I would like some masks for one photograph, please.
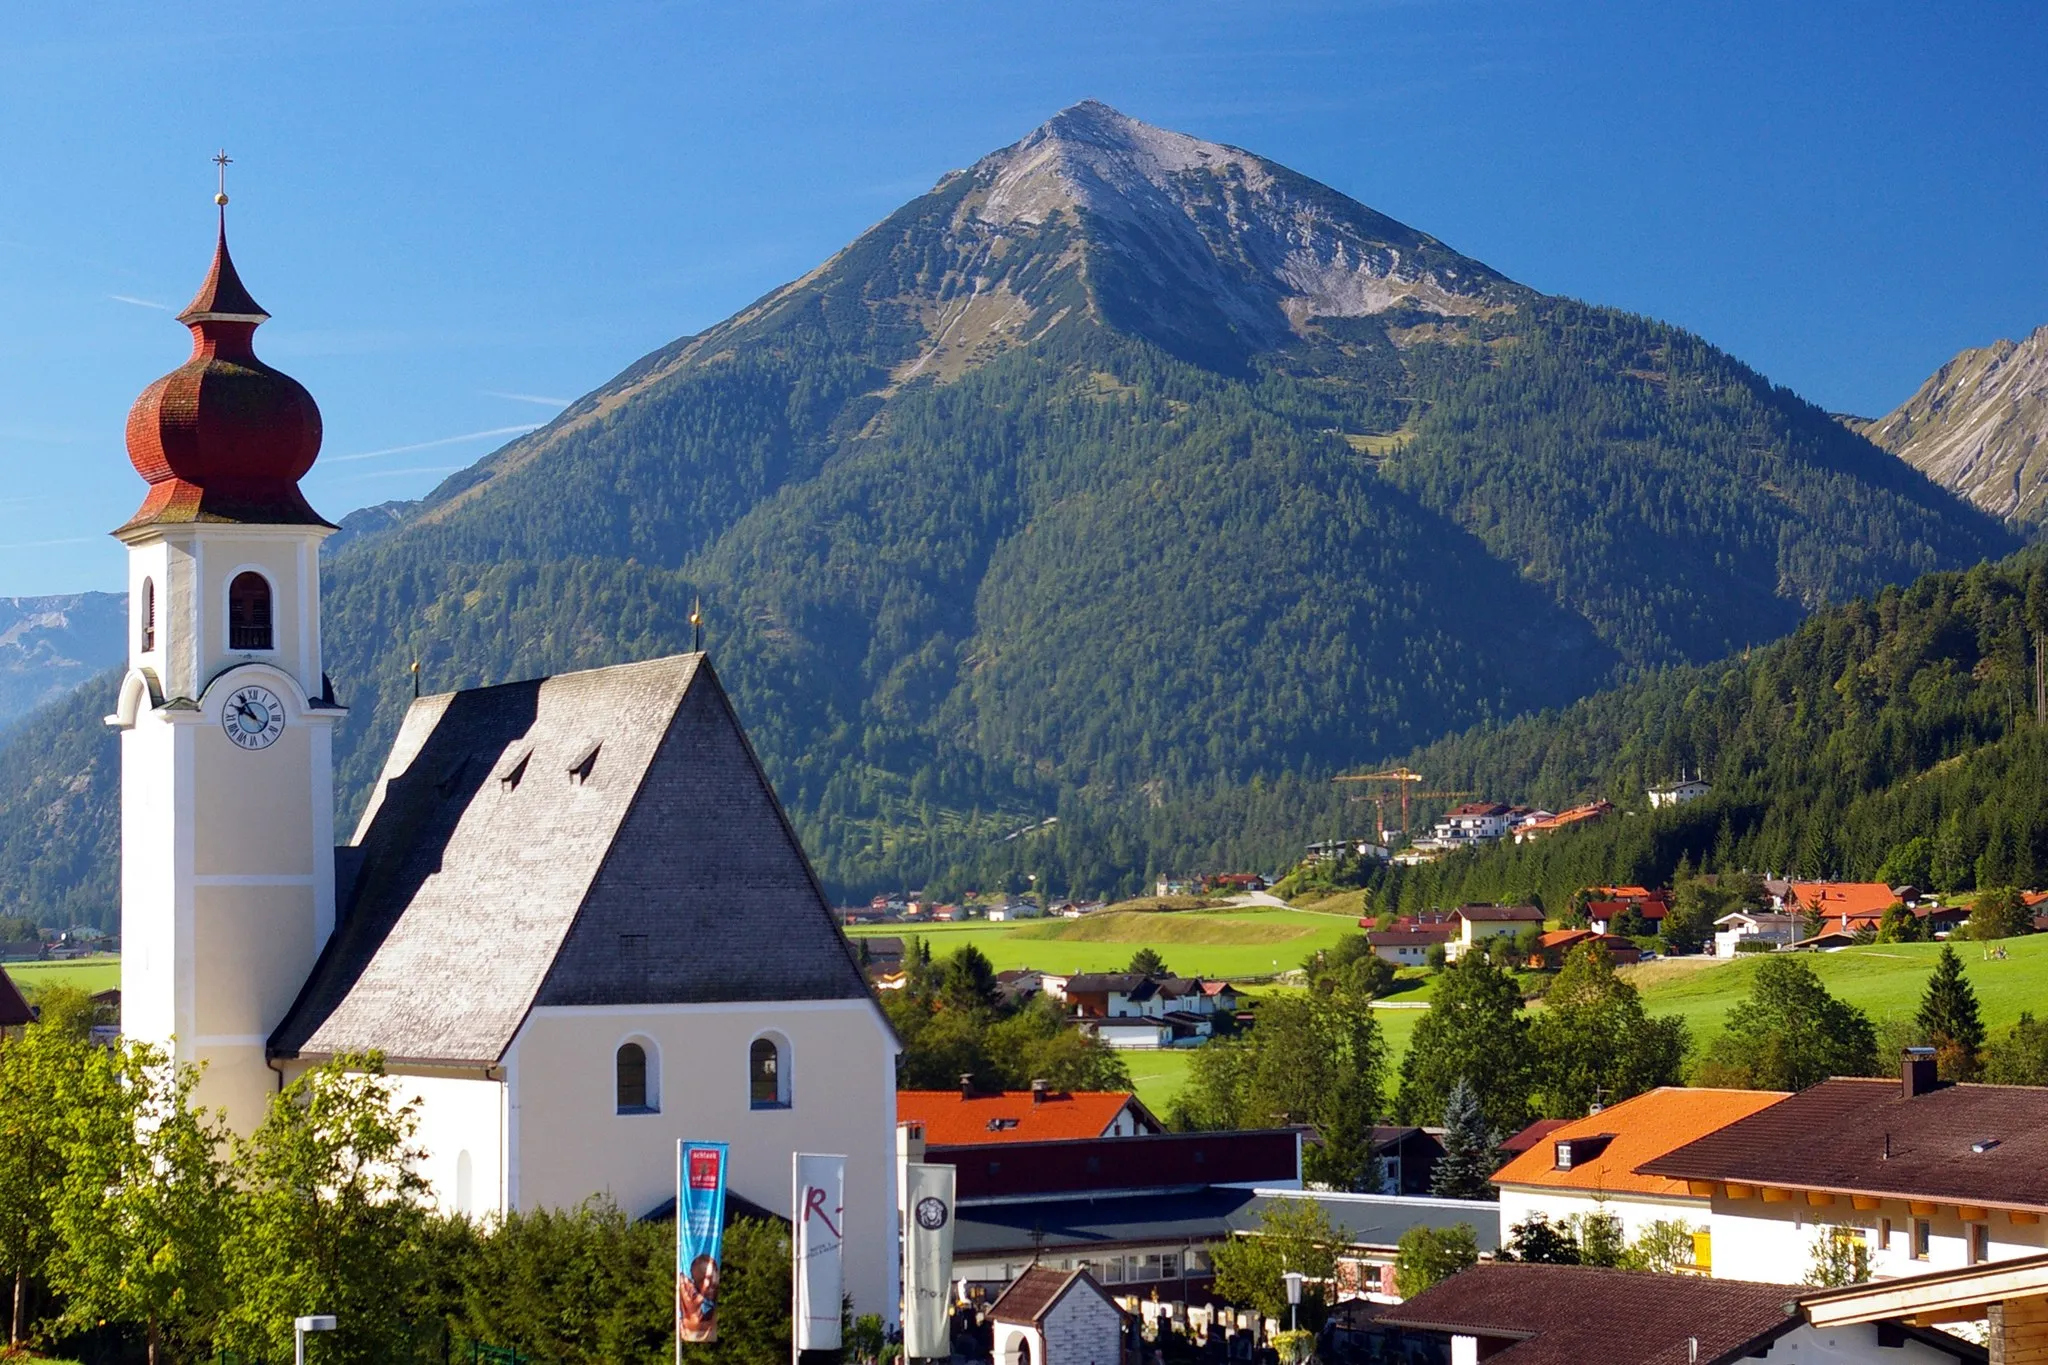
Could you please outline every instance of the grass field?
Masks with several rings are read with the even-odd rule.
[[[1918,1007],[1940,948],[1938,944],[1872,945],[1803,957],[1831,993],[1865,1011],[1880,1026],[1888,1019],[1909,1017]],[[1696,1047],[1721,1031],[1727,1010],[1746,995],[1758,965],[1757,957],[1749,956],[1709,964],[1685,959],[1650,963],[1623,971],[1637,983],[1650,1014],[1681,1016],[1689,1024]],[[2015,1020],[2023,1009],[2048,1015],[2048,934],[2005,940],[2006,960],[1985,960],[1986,945],[1963,942],[1954,945],[1978,998],[1983,1022],[1994,1034]]]
[[[41,990],[53,986],[73,986],[91,993],[118,988],[120,983],[120,958],[116,955],[102,955],[73,961],[13,963],[3,969],[28,997],[32,997]]]
[[[1267,977],[1299,966],[1312,952],[1332,946],[1345,932],[1357,932],[1355,918],[1282,908],[1247,907],[1172,913],[1108,912],[1077,920],[1049,920],[1004,924],[873,925],[848,930],[853,937],[880,936],[926,938],[935,957],[942,958],[970,942],[986,954],[997,969],[1030,968],[1061,973],[1122,970],[1139,947],[1151,947],[1160,953],[1171,970],[1179,974],[1230,978]]]

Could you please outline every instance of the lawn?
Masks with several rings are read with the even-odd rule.
[[[1937,944],[1895,944],[1850,948],[1839,952],[1801,955],[1831,993],[1865,1011],[1880,1027],[1887,1019],[1908,1017],[1917,1009],[1941,946]],[[1623,969],[1638,984],[1649,1013],[1684,1017],[1698,1046],[1721,1031],[1727,1010],[1745,997],[1760,960],[1752,954],[1730,960],[1696,965],[1684,959]],[[2023,1009],[2048,1014],[2048,934],[2005,940],[2006,960],[1986,960],[1986,945],[1962,941],[1954,945],[1978,998],[1985,1026],[1995,1034],[2016,1019]]]
[[[23,992],[31,998],[41,990],[54,986],[71,986],[93,993],[118,988],[120,984],[120,957],[109,954],[70,961],[11,963],[3,969]]]
[[[1353,919],[1273,907],[1244,907],[1228,909],[1169,913],[1109,912],[1074,920],[919,925],[899,924],[864,926],[848,930],[850,936],[922,937],[938,959],[970,943],[979,948],[998,970],[1028,968],[1063,973],[1122,970],[1139,947],[1152,947],[1163,956],[1170,970],[1185,975],[1237,979],[1268,976],[1297,967],[1313,952],[1333,946],[1342,934],[1359,932]]]

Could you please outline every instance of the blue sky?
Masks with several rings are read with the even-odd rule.
[[[1951,353],[2048,323],[2048,20],[2039,4],[1880,4],[1152,3],[447,3],[227,6],[167,3],[17,7],[0,42],[0,272],[0,596],[116,586],[120,551],[105,535],[141,497],[120,436],[134,394],[185,357],[185,333],[170,319],[202,278],[211,237],[212,151],[231,152],[231,233],[245,281],[273,315],[258,350],[312,388],[327,420],[326,452],[306,489],[326,515],[421,492],[661,344],[704,327],[809,268],[904,200],[1082,98],[1283,161],[1536,287],[1637,310],[1688,326],[1828,408],[1876,413],[1898,402]]]

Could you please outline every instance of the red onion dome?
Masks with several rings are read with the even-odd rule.
[[[315,462],[322,439],[322,420],[312,396],[299,382],[259,360],[253,350],[253,331],[269,318],[241,283],[227,249],[224,219],[210,273],[195,299],[178,317],[194,334],[194,349],[187,363],[144,389],[129,413],[125,437],[131,461],[150,486],[143,506],[121,531],[168,523],[217,522],[290,525],[326,525],[305,500],[297,485]]]

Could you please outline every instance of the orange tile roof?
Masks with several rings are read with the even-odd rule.
[[[1126,1107],[1137,1103],[1132,1092],[1053,1092],[1036,1105],[1030,1090],[980,1094],[966,1099],[956,1090],[897,1092],[898,1122],[920,1122],[924,1127],[927,1144],[958,1145],[1102,1137]]]
[[[1882,883],[1815,882],[1811,883],[1792,883],[1790,889],[1800,906],[1834,920],[1881,917],[1883,911],[1897,899],[1890,888]]]
[[[1668,1087],[1646,1093],[1548,1132],[1537,1145],[1519,1155],[1493,1176],[1495,1184],[1557,1189],[1578,1189],[1605,1193],[1686,1196],[1689,1192],[1685,1180],[1635,1174],[1635,1168],[1787,1098],[1784,1092]],[[1559,1140],[1612,1133],[1612,1141],[1596,1157],[1576,1162],[1570,1171],[1554,1168],[1554,1143]]]

